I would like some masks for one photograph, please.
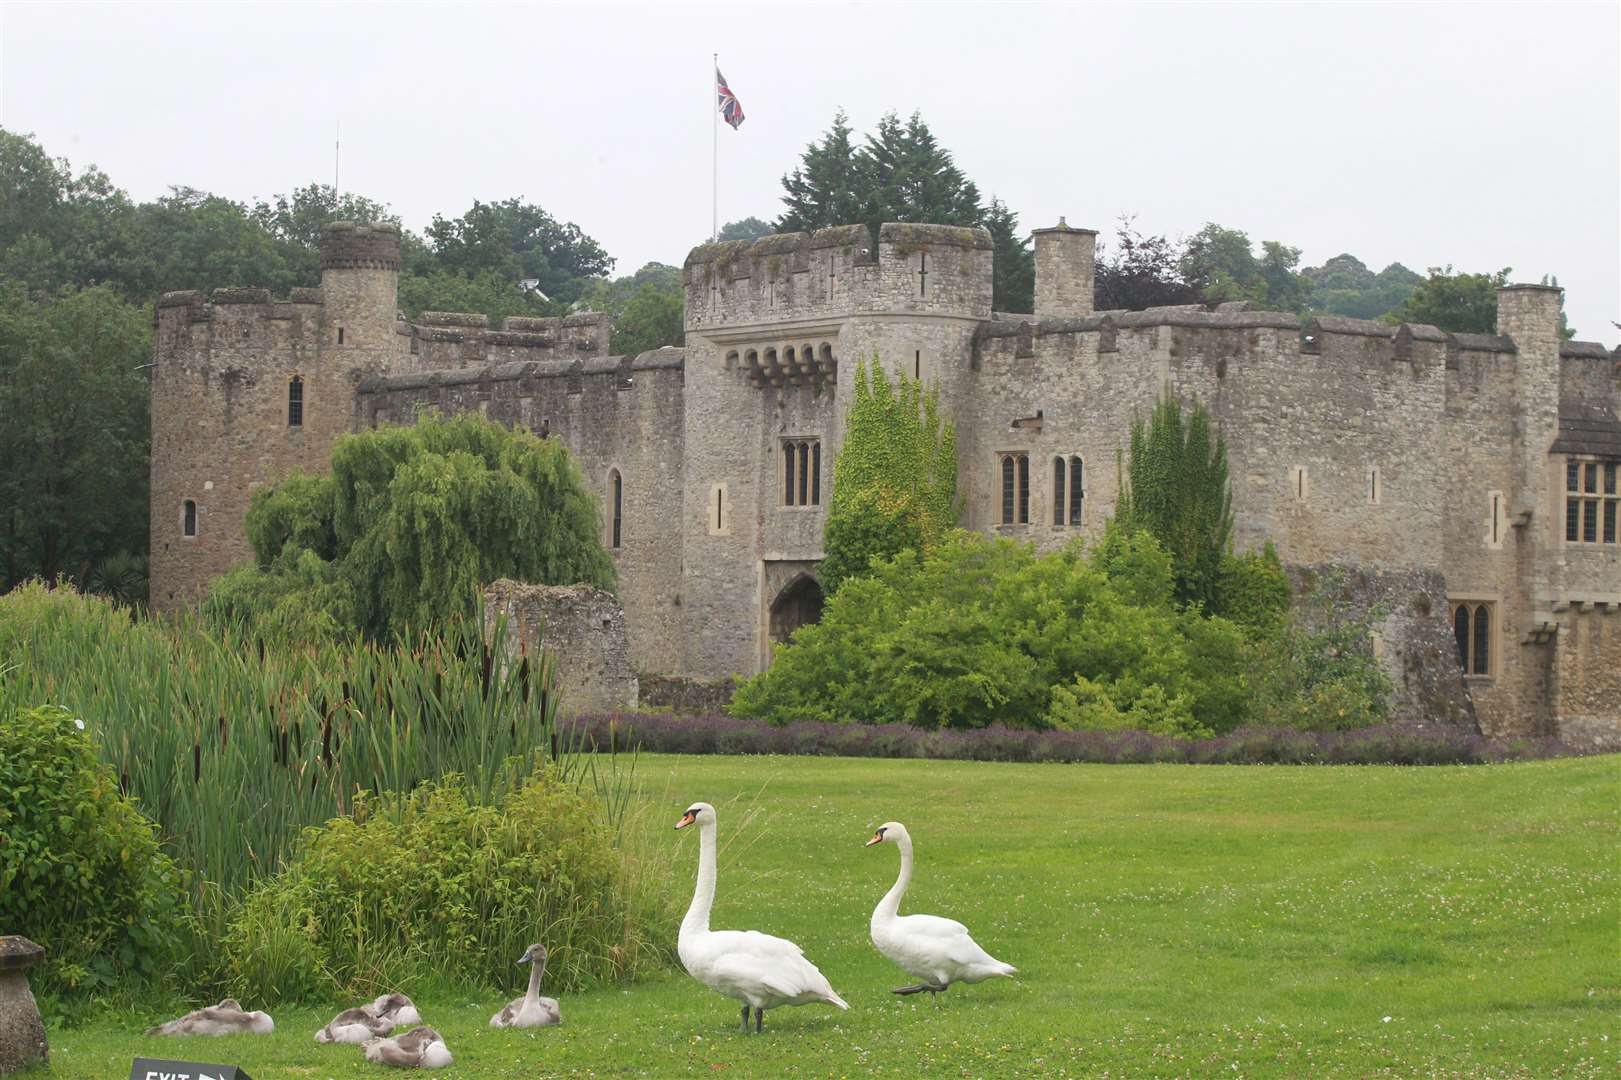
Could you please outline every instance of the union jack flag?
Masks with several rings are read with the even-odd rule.
[[[745,118],[742,106],[717,68],[715,72],[716,89],[718,97],[718,104],[723,120],[735,129],[739,127]]]

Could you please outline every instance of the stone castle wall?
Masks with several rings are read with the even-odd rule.
[[[681,671],[686,664],[681,573],[684,357],[680,349],[662,349],[632,359],[607,357],[546,363],[531,361],[476,368],[373,377],[361,383],[354,396],[353,427],[363,429],[385,423],[412,423],[421,408],[447,415],[473,411],[511,427],[521,427],[560,441],[570,450],[589,489],[598,494],[603,541],[616,561],[618,597],[634,616],[629,625],[631,657],[638,670]],[[620,479],[620,544],[613,547],[611,499],[615,472]]]
[[[167,296],[158,308],[153,395],[153,598],[160,608],[196,594],[204,580],[248,555],[240,525],[251,490],[294,466],[321,469],[339,432],[414,420],[419,410],[470,411],[565,442],[601,503],[604,537],[617,563],[631,659],[637,670],[714,680],[763,669],[774,641],[814,609],[815,575],[836,457],[859,364],[872,362],[930,383],[956,427],[965,526],[1052,547],[1100,532],[1118,498],[1118,461],[1132,424],[1163,392],[1208,404],[1228,445],[1238,549],[1272,540],[1291,567],[1344,566],[1383,613],[1380,652],[1408,714],[1468,723],[1502,734],[1621,727],[1612,699],[1621,586],[1621,545],[1566,544],[1563,527],[1565,453],[1621,457],[1621,393],[1616,356],[1594,344],[1558,341],[1558,290],[1510,286],[1500,296],[1498,335],[1445,334],[1433,328],[1324,317],[1307,322],[1246,304],[1093,312],[1094,232],[1062,225],[1036,232],[1037,314],[991,312],[991,238],[982,230],[922,225],[853,226],[696,247],[683,265],[686,347],[625,358],[607,356],[607,316],[507,320],[498,331],[481,315],[428,313],[414,326],[394,312],[399,237],[388,230],[341,226],[329,234],[321,287],[278,301],[251,289]],[[1463,679],[1449,633],[1455,604],[1491,606],[1491,670]],[[1024,456],[1027,521],[1002,521],[1002,456]],[[817,498],[789,497],[784,451],[814,445]],[[287,425],[287,379],[305,378],[305,424]],[[183,499],[199,501],[199,538],[176,539]],[[1078,462],[1084,481],[1072,516],[1068,480]]]

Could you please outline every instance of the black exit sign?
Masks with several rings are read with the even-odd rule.
[[[234,1065],[211,1064],[136,1057],[133,1062],[129,1080],[252,1080],[247,1074]]]

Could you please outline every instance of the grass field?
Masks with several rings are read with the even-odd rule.
[[[1605,757],[1470,768],[1064,766],[809,758],[648,757],[638,766],[666,843],[677,853],[669,886],[686,904],[697,859],[697,836],[668,830],[692,800],[718,805],[722,851],[714,928],[758,929],[795,939],[852,1006],[845,1014],[820,1005],[772,1011],[763,1037],[738,1035],[735,1005],[675,972],[660,980],[564,998],[564,1026],[532,1033],[494,1032],[484,1025],[502,1001],[521,992],[519,968],[505,994],[417,999],[457,1059],[446,1075],[470,1077],[603,1076],[1370,1076],[1613,1077],[1621,1066],[1621,893],[1618,876],[1621,758]],[[159,1016],[133,1016],[51,1034],[55,1076],[123,1078],[135,1053],[240,1063],[255,1078],[376,1076],[355,1047],[315,1046],[310,1036],[342,1002],[318,1011],[277,1010],[274,1036],[159,1041],[137,1033]],[[1022,969],[1018,979],[954,988],[936,1001],[887,993],[910,980],[871,949],[866,920],[898,869],[894,847],[862,848],[877,823],[902,820],[918,844],[918,870],[904,911],[948,915],[965,921],[983,946]]]

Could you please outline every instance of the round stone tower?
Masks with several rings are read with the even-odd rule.
[[[296,469],[325,472],[333,441],[352,426],[355,384],[363,377],[386,371],[404,339],[395,330],[400,238],[395,226],[330,225],[323,238],[321,287],[294,289],[288,300],[275,300],[266,289],[216,289],[207,300],[198,292],[169,293],[159,300],[155,320],[151,399],[150,603],[157,610],[178,608],[201,597],[210,579],[253,557],[243,526],[253,491]]]

